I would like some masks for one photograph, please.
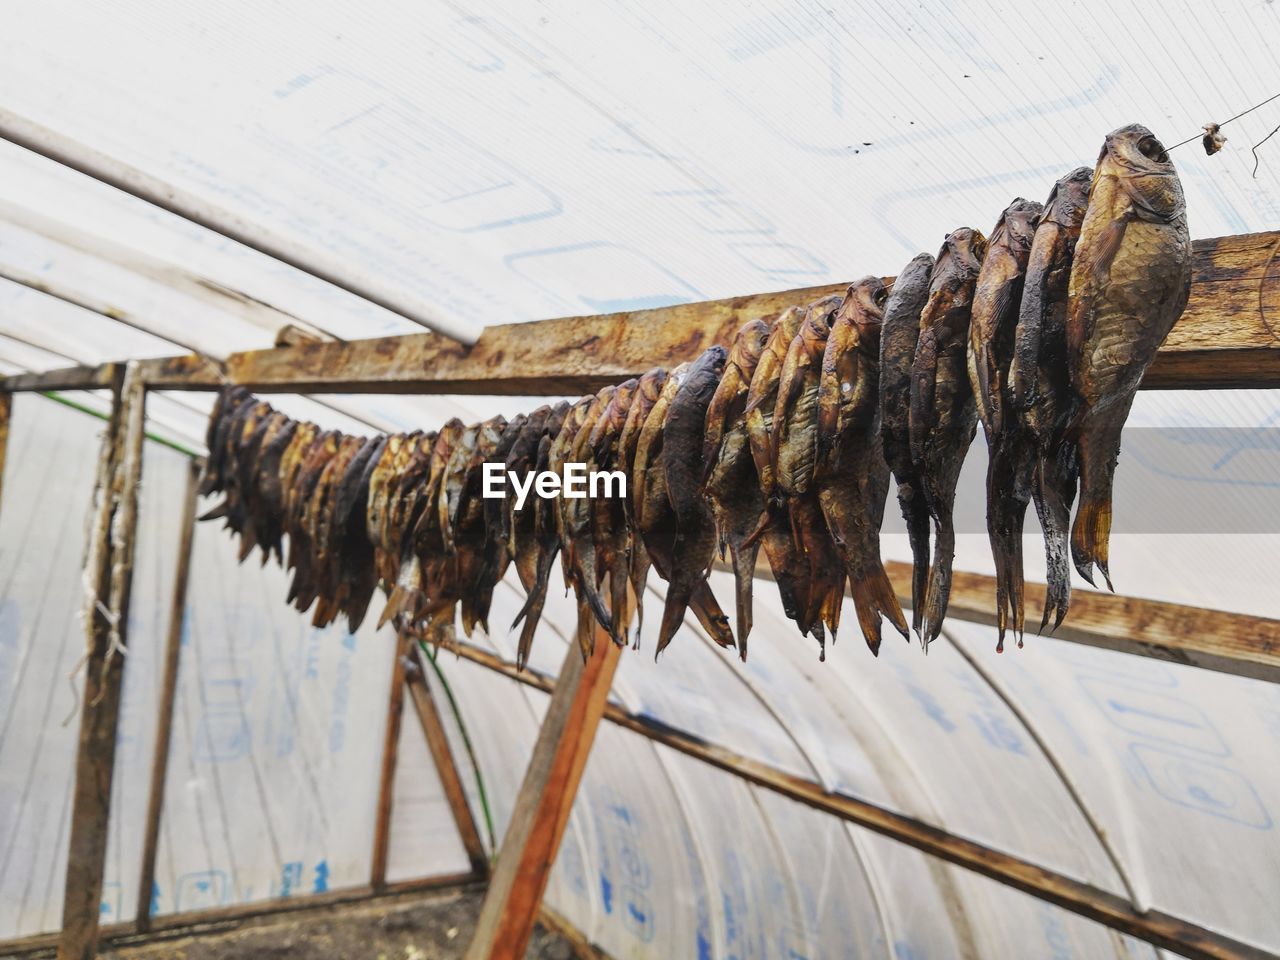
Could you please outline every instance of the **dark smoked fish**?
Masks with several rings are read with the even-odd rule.
[[[863,636],[872,652],[878,654],[881,638],[881,617],[886,617],[906,638],[907,624],[880,557],[879,537],[889,482],[888,466],[883,456],[879,418],[879,342],[886,291],[880,278],[868,277],[850,285],[833,321],[824,351],[818,397],[818,464],[815,478],[820,506],[828,528],[841,557]]]
[[[628,477],[628,488],[620,506],[627,524],[630,591],[635,603],[636,621],[633,643],[634,648],[638,649],[643,623],[643,595],[651,563],[636,524],[634,498],[639,479],[634,469],[634,462],[642,430],[666,383],[668,372],[661,368],[654,368],[641,376],[617,442],[616,466]]]
[[[987,242],[979,231],[961,227],[948,235],[936,261],[930,280],[930,296],[921,315],[919,339],[912,369],[910,408],[910,437],[912,457],[916,473],[922,480],[927,504],[934,523],[936,542],[921,618],[921,638],[926,645],[939,635],[948,604],[955,544],[954,501],[960,470],[976,429],[976,409],[967,371],[967,350],[972,301]]]
[[[1066,438],[1066,429],[1074,415],[1077,401],[1070,385],[1066,336],[1067,297],[1072,262],[1088,202],[1093,169],[1081,166],[1059,180],[1051,192],[1033,238],[1020,309],[1010,376],[1012,399],[1034,458],[1031,493],[1044,535],[1047,577],[1046,603],[1041,622],[1042,632],[1052,619],[1055,630],[1068,612],[1071,590],[1069,548],[1070,512],[1076,493],[1079,460],[1075,444]]]
[[[922,253],[913,258],[896,277],[892,291],[884,307],[880,345],[879,388],[883,454],[897,484],[897,497],[907,530],[912,557],[912,629],[919,635],[930,564],[930,517],[920,476],[911,455],[910,436],[910,416],[911,372],[919,336],[920,316],[927,302],[934,259],[931,255]]]
[[[1034,452],[1011,405],[1010,371],[1015,349],[1015,336],[1030,251],[1042,204],[1018,198],[1006,208],[992,232],[975,290],[969,332],[968,370],[978,415],[984,430],[989,453],[986,479],[987,527],[996,570],[998,650],[1003,650],[1005,632],[1012,628],[1021,646],[1024,627],[1022,533],[1026,510],[1030,498]]]
[[[692,572],[694,549],[703,547],[701,539],[693,541],[688,551],[679,554],[677,520],[668,492],[663,454],[664,427],[673,399],[688,377],[691,365],[687,363],[670,372],[640,431],[632,468],[633,484],[632,499],[635,523],[653,567],[672,589],[678,589],[676,604],[685,600],[713,640],[722,646],[733,646],[733,638],[728,622],[703,577],[699,580]],[[659,655],[672,638],[665,630],[672,625],[674,614],[664,607],[664,630],[660,637],[655,656]],[[696,582],[690,590],[687,585],[691,580]]]
[[[597,560],[597,587],[602,586],[605,576],[609,582],[609,610],[612,623],[611,636],[616,644],[623,647],[627,641],[627,631],[636,602],[630,591],[633,532],[630,526],[624,489],[608,491],[615,495],[593,496],[591,508],[591,535],[595,545]],[[633,378],[619,384],[589,437],[585,463],[589,470],[625,475],[619,468],[621,434],[639,387],[639,379]]]
[[[725,370],[707,411],[703,452],[704,489],[712,507],[719,533],[721,558],[728,547],[735,578],[736,608],[735,634],[740,658],[746,661],[747,641],[752,625],[752,594],[759,541],[747,542],[766,506],[748,441],[745,419],[745,408],[751,381],[770,333],[771,324],[762,318],[745,323],[737,333],[727,359]]]
[[[1069,290],[1067,329],[1070,373],[1081,406],[1068,430],[1080,453],[1080,499],[1072,532],[1072,555],[1077,570],[1091,583],[1095,564],[1111,588],[1108,548],[1112,514],[1112,487],[1122,431],[1138,385],[1161,344],[1187,305],[1191,280],[1191,249],[1183,192],[1178,175],[1162,144],[1147,128],[1133,123],[1108,134],[1096,165],[1088,205],[1072,267]]]
[[[795,548],[805,560],[808,594],[799,623],[802,632],[813,633],[819,640],[821,655],[825,657],[826,630],[836,636],[844,592],[845,573],[837,547],[830,535],[818,499],[814,476],[818,455],[818,395],[825,349],[834,315],[843,298],[833,295],[811,303],[806,309],[805,318],[790,345],[782,367],[772,423],[770,450],[775,485],[770,499],[785,506]]]
[[[683,382],[675,392],[662,427],[662,466],[668,500],[675,517],[675,535],[662,622],[659,632],[658,651],[665,649],[681,625],[695,593],[706,594],[709,590],[707,580],[718,542],[714,517],[703,493],[701,484],[703,441],[707,409],[726,366],[727,350],[717,345],[707,349],[689,368]],[[718,619],[713,639],[732,642],[731,634]]]

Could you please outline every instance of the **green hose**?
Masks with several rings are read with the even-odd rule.
[[[437,661],[435,654],[426,642],[419,640],[419,645],[427,657],[444,692],[460,733],[474,773],[478,795],[482,809],[491,849],[491,858],[496,857],[497,846],[493,819],[478,759],[452,690]]]
[[[50,391],[40,391],[39,395],[70,408],[104,421],[109,420],[109,415],[70,399],[58,393]],[[192,458],[199,458],[200,454],[172,440],[147,431],[144,436],[150,440],[167,447]]]

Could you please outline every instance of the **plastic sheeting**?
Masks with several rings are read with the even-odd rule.
[[[992,630],[953,622],[927,658],[890,635],[877,661],[848,633],[819,665],[816,646],[784,621],[771,583],[760,581],[750,662],[714,649],[693,620],[656,666],[644,650],[626,656],[611,693],[616,703],[746,755],[1259,945],[1280,946],[1264,878],[1275,861],[1273,754],[1280,697],[1270,685],[1037,638],[996,659]],[[983,955],[1008,955],[1013,943],[1040,942],[1054,956],[1126,955],[1117,938],[1077,918],[752,787],[606,724],[565,841],[547,901],[619,956],[669,956],[705,942],[712,955],[832,955],[838,942],[849,956],[952,956],[969,943]],[[283,603],[288,577],[274,565],[235,564],[235,542],[212,524],[196,531],[154,905],[162,913],[339,888],[367,880],[378,755],[392,646],[388,635],[313,630]],[[0,645],[6,654],[5,736],[0,741],[0,838],[7,842],[0,874],[0,935],[52,930],[58,922],[75,729],[59,725],[76,703],[66,678],[81,654],[79,560],[99,422],[42,399],[22,396],[16,402],[5,489],[0,571],[7,579]],[[144,468],[138,564],[103,917],[132,916],[157,687],[186,459],[150,443]],[[526,711],[491,709],[512,699],[512,682],[441,654],[478,756],[498,837],[505,828],[544,705],[542,695],[520,688]],[[390,873],[397,878],[462,871],[467,864],[414,717],[405,716]],[[572,633],[573,603],[553,587],[532,657],[535,668],[557,672]],[[494,596],[492,650],[512,659],[515,641],[503,630],[521,603],[519,587],[504,582]],[[460,742],[454,746],[482,833],[485,816]],[[647,644],[661,612],[660,588],[646,597]],[[715,591],[731,597],[728,574],[714,573]],[[12,509],[27,501],[45,504],[46,514]],[[50,566],[20,562],[33,548]]]
[[[63,0],[14,9],[0,49],[6,107],[289,238],[351,261],[391,288],[434,301],[476,332],[485,324],[695,300],[894,272],[920,249],[935,249],[946,232],[963,222],[987,230],[1014,195],[1043,199],[1058,175],[1094,160],[1106,131],[1141,120],[1171,145],[1274,94],[1269,41],[1280,29],[1279,13],[1266,3],[1178,4],[1154,16],[1135,4],[1024,5],[1008,16],[981,0],[935,8],[900,2],[705,4],[564,2],[547,7],[504,4],[312,3],[306,13],[244,0],[218,5],[137,0],[89,10]],[[1255,181],[1248,149],[1278,122],[1274,106],[1233,123],[1225,152],[1209,159],[1194,143],[1177,151],[1194,235],[1204,237],[1274,227],[1280,164],[1265,160]],[[194,271],[223,270],[265,301],[342,335],[402,330],[405,322],[278,270],[268,278],[253,257],[220,251]],[[129,246],[191,262],[192,240],[158,245],[154,225],[107,224],[72,199],[25,194],[27,163],[5,156],[16,185],[2,188],[14,202]]]
[[[663,304],[889,273],[961,222],[986,229],[1014,194],[1040,198],[1063,170],[1092,160],[1106,130],[1139,119],[1170,143],[1274,93],[1264,70],[1280,15],[1271,4],[1040,6],[865,4],[450,6],[312,3],[305,19],[274,5],[129,2],[94,11],[55,2],[13,9],[0,43],[4,106],[284,235],[343,257],[394,289],[432,299],[471,326]],[[996,660],[992,632],[956,623],[927,659],[890,637],[878,663],[847,632],[826,663],[786,624],[762,581],[751,662],[743,667],[686,632],[655,669],[644,653],[626,656],[614,700],[757,758],[1270,948],[1280,949],[1274,912],[1277,691],[1266,685],[1038,639]],[[550,902],[616,955],[1150,956],[1101,928],[605,727],[549,889]],[[372,633],[314,632],[284,606],[285,576],[234,565],[234,545],[216,529],[198,531],[155,903],[161,913],[363,882],[391,642]],[[214,355],[266,345],[289,318],[344,339],[415,331],[410,322],[4,142],[0,144],[0,264],[113,305],[133,327],[0,280],[0,372],[201,349]],[[0,534],[0,937],[54,928],[58,921],[74,733],[71,673],[80,654],[78,571],[96,428],[91,420],[25,396],[16,402]],[[1275,617],[1277,396],[1254,391],[1140,395],[1120,464],[1112,569],[1120,592]],[[184,461],[149,443],[120,755],[103,917],[128,918],[136,900],[137,845]],[[1207,159],[1194,143],[1177,151],[1194,237],[1274,228],[1280,208],[1280,166],[1264,146],[1256,180],[1247,147],[1276,125],[1278,104],[1231,124],[1227,150]],[[510,710],[512,682],[446,657],[501,834],[544,703],[523,690],[528,715]],[[465,867],[416,723],[405,717],[393,829],[393,878]],[[409,429],[535,407],[540,399],[361,397],[272,398],[286,412],[347,430]],[[148,398],[149,428],[198,451],[208,396],[159,393]],[[572,605],[552,598],[534,664],[556,671],[572,626]],[[1164,459],[1147,457],[1134,429],[1204,427]],[[986,537],[977,525],[960,534],[956,568],[992,572]],[[909,558],[891,504],[885,555]],[[1041,547],[1029,525],[1027,577],[1043,578]],[[1176,533],[1123,528],[1143,508]],[[500,587],[494,628],[509,621],[518,594]],[[962,488],[980,490],[983,458],[975,446]]]
[[[200,524],[195,534],[152,908],[156,915],[319,892],[368,883],[386,699],[395,640],[389,631],[375,632],[372,620],[354,635],[338,627],[317,631],[283,603],[289,577],[275,565],[237,564],[234,542],[214,524]],[[40,397],[16,398],[0,513],[0,939],[53,930],[60,925],[81,684],[72,681],[83,655],[81,560],[101,422]],[[134,917],[165,641],[188,458],[150,442],[145,447],[134,580],[101,915],[107,923]],[[469,865],[444,803],[416,718],[405,718],[401,763],[414,780],[402,786],[389,876],[403,878],[464,872]]]

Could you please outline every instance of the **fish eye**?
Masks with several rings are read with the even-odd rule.
[[[1145,136],[1138,141],[1137,148],[1146,157],[1159,163],[1164,163],[1168,162],[1168,156],[1162,145],[1158,140],[1151,136]]]

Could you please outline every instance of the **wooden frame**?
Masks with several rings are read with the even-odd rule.
[[[88,642],[75,773],[61,935],[58,942],[58,960],[92,960],[97,954],[100,903],[109,827],[117,725],[124,670],[138,489],[142,453],[145,389],[133,366],[124,377],[119,367],[114,373],[112,413],[103,442],[98,478],[99,503],[95,515],[86,573],[94,592],[85,617]]]
[[[568,649],[533,751],[489,885],[465,960],[522,960],[525,953],[599,723],[606,708],[608,693],[622,652],[593,621],[595,651],[585,663],[576,645]]]
[[[230,380],[261,392],[552,394],[589,392],[657,365],[673,365],[728,337],[744,320],[842,289],[840,284],[604,316],[564,318],[488,329],[471,348],[433,333],[350,342],[318,342],[232,355],[223,365],[193,355],[142,361],[132,364],[141,394],[147,389],[211,390]],[[616,656],[585,682],[568,669],[560,686],[499,661],[484,664],[559,696],[559,719],[545,727],[517,806],[522,828],[507,835],[486,903],[485,938],[473,943],[472,957],[505,955],[526,939],[598,720],[603,717],[765,787],[1189,957],[1260,956],[1258,951],[1171,916],[1138,912],[1114,895],[862,801],[840,795],[605,703]],[[1280,388],[1280,344],[1262,312],[1280,318],[1279,231],[1196,242],[1191,302],[1142,384],[1148,389]],[[1078,592],[1058,638],[1260,679],[1280,682],[1280,621],[1171,604]],[[106,618],[94,614],[90,666],[108,667],[85,693],[61,957],[87,957],[97,936],[96,901],[110,797],[110,744],[122,666],[105,659]],[[0,470],[3,462],[9,395],[18,391],[108,389],[115,395],[108,444],[121,442],[122,418],[141,417],[141,405],[124,404],[119,364],[11,376],[0,380]],[[961,619],[991,623],[992,578],[956,573],[950,614]],[[453,770],[451,805],[463,833],[465,797],[453,766],[441,763],[439,715],[423,708],[425,684],[411,676],[396,685],[393,697],[402,696],[405,681],[425,729],[434,722],[436,765]],[[111,584],[112,553],[108,549],[95,564],[99,587],[127,603],[129,582]],[[388,759],[384,764],[377,845],[384,865],[390,817]],[[162,802],[155,798],[157,762],[153,757],[153,795],[148,814],[149,843]],[[113,456],[112,476],[121,476],[121,509],[134,489]],[[376,855],[370,893],[388,886]],[[483,848],[471,820],[473,865]],[[464,646],[463,655],[478,662],[491,655]],[[906,584],[901,565],[889,564],[896,581]],[[152,924],[140,903],[138,930]],[[131,521],[124,523],[126,549],[131,549]],[[1043,588],[1027,585],[1031,604]],[[105,709],[89,712],[91,700]]]
[[[151,897],[167,773],[170,738],[190,568],[201,461],[191,460],[179,525],[179,544],[166,638],[141,861],[138,901],[134,921],[100,926],[99,911],[111,802],[116,727],[126,657],[112,650],[111,626],[119,623],[116,640],[125,643],[141,471],[147,385],[140,365],[106,364],[82,384],[112,391],[111,411],[103,441],[98,472],[102,499],[97,509],[90,560],[98,603],[91,616],[74,790],[70,850],[66,871],[62,931],[0,942],[0,951],[6,956],[56,948],[58,957],[93,958],[103,935],[113,942],[153,934],[160,938],[202,926],[304,908],[463,885],[484,879],[489,866],[428,689],[419,675],[413,701],[431,751],[447,793],[473,868],[468,873],[387,883],[385,876],[395,752],[384,756],[371,882],[366,886],[290,899],[187,912],[157,920],[152,916]],[[12,408],[12,393],[0,388],[0,494]],[[414,676],[405,670],[406,658],[398,655],[394,668],[400,705]]]
[[[1140,911],[1123,897],[880,806],[837,791],[714,744],[698,736],[611,703],[604,704],[601,717],[636,734],[714,766],[752,784],[870,830],[1054,904],[1079,915],[1194,960],[1235,960],[1272,957],[1268,952],[1207,929],[1186,919],[1152,910]],[[562,696],[564,683],[528,668],[520,670],[516,665],[471,644],[460,641],[457,653],[464,659],[558,698]],[[475,944],[467,959],[512,956],[503,948],[487,953],[474,953]],[[527,797],[523,786],[516,814]],[[570,648],[568,658],[578,659],[577,650]]]

